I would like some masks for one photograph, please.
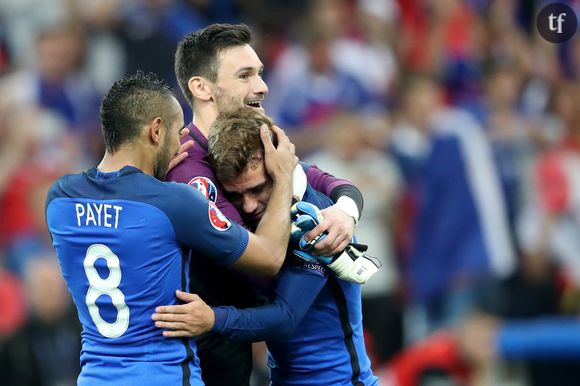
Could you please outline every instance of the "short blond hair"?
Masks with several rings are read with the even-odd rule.
[[[222,182],[228,182],[238,177],[246,171],[248,167],[254,168],[262,162],[264,155],[264,149],[260,134],[261,125],[265,124],[271,129],[274,124],[271,118],[261,112],[245,107],[238,110],[220,114],[211,127],[209,135],[209,160],[218,179]],[[277,141],[270,130],[271,136],[275,146]]]

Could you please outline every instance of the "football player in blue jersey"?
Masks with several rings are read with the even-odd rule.
[[[267,341],[272,385],[377,385],[377,379],[372,373],[363,338],[360,284],[352,282],[354,275],[365,275],[364,270],[378,269],[372,262],[350,244],[347,255],[326,260],[342,266],[332,271],[304,251],[289,253],[283,268],[274,284],[270,304],[261,307],[242,309],[231,307],[209,307],[197,295],[179,292],[178,297],[188,304],[158,307],[153,317],[158,327],[165,329],[164,335],[168,337],[183,337],[196,335],[212,330],[234,341]],[[259,112],[243,109],[236,112],[222,114],[211,127],[209,143],[210,159],[220,182],[232,202],[243,215],[246,222],[253,227],[260,223],[272,197],[273,181],[264,164],[264,149],[259,136],[260,127],[264,124],[273,127],[271,120]],[[301,201],[292,208],[301,223],[310,221],[311,226],[302,231],[313,229],[321,220],[318,210],[333,205],[328,197],[306,185],[293,193]],[[297,240],[304,234],[298,233]],[[351,281],[340,280],[348,277]],[[363,261],[369,264],[358,265]]]
[[[229,220],[197,190],[183,184],[162,182],[171,159],[178,151],[184,121],[182,109],[168,86],[151,74],[136,73],[115,83],[102,100],[100,116],[106,151],[100,165],[82,173],[63,176],[49,190],[46,203],[47,223],[65,280],[74,300],[82,326],[81,372],[77,383],[82,386],[121,385],[203,385],[194,341],[189,339],[167,340],[150,318],[156,304],[176,304],[175,289],[187,289],[189,259],[208,259],[229,266],[274,276],[283,263],[290,229],[288,216],[291,200],[292,173],[296,164],[294,148],[281,129],[273,128],[279,143],[274,147],[265,127],[262,134],[265,148],[265,166],[273,179],[272,198],[254,235]]]

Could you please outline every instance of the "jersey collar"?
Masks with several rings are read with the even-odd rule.
[[[194,141],[207,151],[208,151],[208,140],[195,125],[194,125],[192,121],[187,127],[190,131],[190,135],[194,140]]]

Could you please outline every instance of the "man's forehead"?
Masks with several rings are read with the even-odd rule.
[[[268,180],[265,169],[262,162],[256,167],[248,167],[242,174],[228,182],[221,183],[224,189],[227,193],[243,193],[247,191],[255,188],[263,184]]]
[[[244,44],[246,45],[233,46],[227,47],[221,50],[218,56],[218,71],[224,70],[228,70],[228,72],[235,72],[243,68],[252,68],[257,70],[261,69],[263,65],[258,56],[251,46]]]

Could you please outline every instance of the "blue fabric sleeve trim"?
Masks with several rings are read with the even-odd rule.
[[[215,317],[214,324],[211,331],[221,333],[225,325],[228,315],[228,311],[227,307],[211,307],[214,312]]]
[[[248,245],[249,241],[249,236],[248,232],[245,228],[239,227],[241,233],[239,242],[238,246],[227,260],[227,265],[229,266],[233,264],[238,261],[245,251]]]

